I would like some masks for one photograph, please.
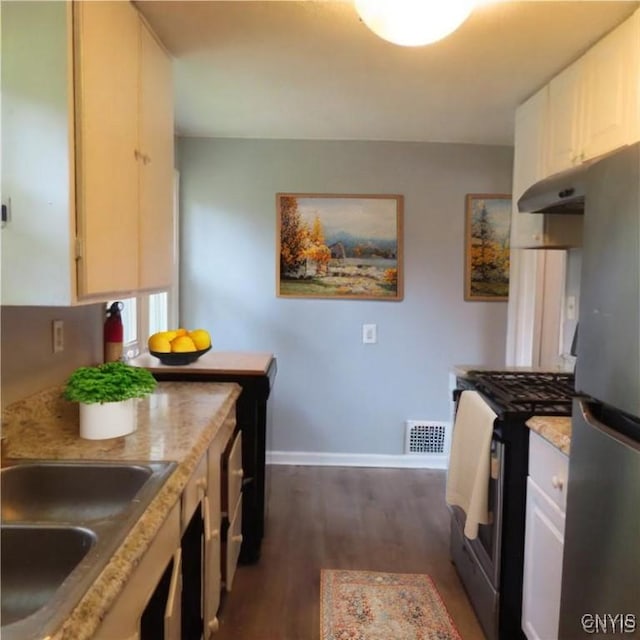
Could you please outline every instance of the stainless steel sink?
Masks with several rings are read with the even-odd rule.
[[[86,528],[63,526],[2,525],[0,544],[1,618],[4,627],[29,616],[47,604],[60,586],[87,554],[96,541],[96,534]]]
[[[114,553],[176,466],[173,462],[134,462],[130,464],[86,461],[10,461],[9,466],[0,470],[1,514],[0,566],[1,578],[0,598],[1,602],[0,635],[3,640],[19,640],[47,637],[59,627],[110,560]]]
[[[40,521],[53,522],[82,520],[86,521],[111,517],[125,510],[154,472],[151,466],[96,463],[69,463],[52,462],[21,464],[4,469],[0,473],[0,485],[2,493],[1,518],[4,522],[21,521]]]

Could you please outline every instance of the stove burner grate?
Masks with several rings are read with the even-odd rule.
[[[574,394],[574,378],[572,374],[562,373],[513,372],[475,371],[469,373],[475,387],[505,411],[509,411],[542,415],[570,415],[572,402]]]

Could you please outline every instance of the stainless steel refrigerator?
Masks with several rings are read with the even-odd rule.
[[[624,148],[592,164],[586,172],[583,249],[580,303],[580,322],[577,340],[576,389],[579,395],[574,401],[565,533],[559,633],[559,640],[581,640],[585,638],[640,638],[640,144]]]

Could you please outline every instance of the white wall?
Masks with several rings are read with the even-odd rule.
[[[464,302],[463,298],[465,193],[504,193],[511,191],[512,149],[508,147],[414,143],[213,139],[181,138],[177,144],[181,182],[181,324],[191,327],[201,326],[211,330],[215,349],[271,351],[278,357],[278,374],[273,395],[273,429],[269,448],[282,451],[402,454],[405,419],[449,419],[448,372],[454,363],[504,364],[507,303]],[[276,192],[403,194],[405,199],[404,236],[405,296],[402,302],[276,298],[276,225],[275,196]],[[378,324],[378,344],[361,344],[361,324]]]
[[[566,307],[563,326],[563,354],[569,354],[574,335],[579,317],[580,295],[581,272],[582,260],[582,248],[577,249],[571,249],[567,251],[566,285],[565,286],[565,300],[570,297],[575,298],[575,317],[573,320],[566,317]]]

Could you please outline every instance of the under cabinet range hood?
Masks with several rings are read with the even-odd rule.
[[[587,170],[591,163],[584,163],[579,166],[548,177],[536,183],[524,192],[518,201],[518,212],[549,214],[584,214],[584,200]]]

